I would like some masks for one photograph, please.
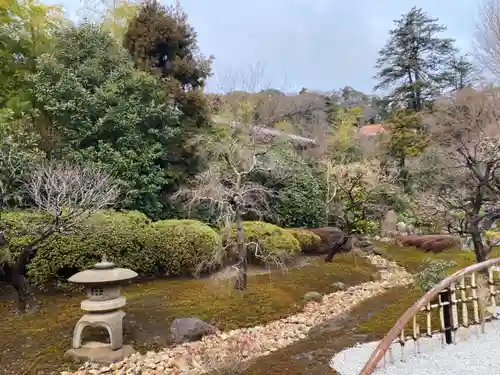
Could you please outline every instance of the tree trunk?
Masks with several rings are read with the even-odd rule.
[[[415,110],[416,112],[420,112],[423,108],[422,101],[421,87],[419,85],[420,77],[420,73],[417,68],[415,71],[415,85],[416,83],[415,92]]]
[[[46,232],[30,244],[24,247],[22,252],[20,253],[15,262],[8,262],[0,263],[0,281],[4,281],[12,286],[15,290],[17,295],[18,309],[21,314],[29,310],[37,311],[38,308],[35,297],[30,291],[29,285],[26,277],[28,264],[36,253],[36,245],[42,242],[54,232],[51,230]],[[8,243],[3,232],[0,231],[0,247],[8,246]]]
[[[36,311],[38,308],[35,297],[30,291],[29,285],[23,270],[25,267],[16,262],[11,264],[5,263],[2,265],[2,279],[13,287],[16,292],[18,312],[23,313],[29,311]]]
[[[472,241],[473,242],[476,259],[477,264],[486,260],[486,253],[479,229],[474,229],[469,233],[471,233]]]
[[[244,233],[242,223],[241,211],[240,207],[236,207],[235,211],[236,229],[237,248],[238,260],[238,272],[235,284],[235,289],[239,290],[243,290],[247,288],[248,268],[248,264],[247,251],[246,247],[244,243]]]
[[[403,187],[403,191],[406,193],[410,193],[411,191],[409,181],[409,173],[406,166],[406,155],[404,154],[399,156],[398,161],[399,176],[398,177]]]
[[[411,88],[411,92],[410,95],[411,99],[410,103],[408,103],[409,108],[414,110],[417,111],[417,106],[416,97],[415,88],[413,85],[414,82],[411,69],[408,69],[407,71],[408,83]]]

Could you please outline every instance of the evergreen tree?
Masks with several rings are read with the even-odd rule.
[[[137,67],[142,70],[155,73],[162,77],[164,82],[166,91],[178,110],[179,121],[181,126],[177,135],[177,141],[174,148],[169,149],[169,160],[165,165],[176,178],[174,182],[163,192],[166,198],[177,189],[188,177],[193,176],[199,171],[201,161],[196,157],[197,151],[188,140],[201,131],[211,127],[211,108],[203,91],[205,83],[211,74],[211,67],[212,57],[206,58],[200,53],[197,43],[197,35],[192,26],[188,23],[187,16],[178,3],[173,6],[164,7],[154,0],[149,0],[141,5],[136,15],[130,22],[123,41],[123,45],[133,57]],[[169,212],[168,216],[175,215],[175,212]]]
[[[395,28],[390,31],[390,38],[385,47],[380,50],[376,66],[379,70],[376,76],[378,83],[374,89],[381,89],[392,88],[390,100],[398,102],[408,109],[420,111],[429,103],[445,88],[451,85],[450,63],[455,55],[454,40],[449,38],[444,38],[438,35],[447,29],[438,23],[438,19],[429,17],[422,9],[414,7],[408,13],[403,15],[400,19],[395,21]]]
[[[383,144],[386,151],[386,156],[395,161],[395,165],[398,175],[398,180],[405,192],[410,193],[412,190],[412,183],[410,174],[407,167],[407,161],[412,157],[418,156],[424,151],[428,144],[429,138],[423,127],[420,114],[412,110],[400,109],[393,112],[387,120],[386,126],[388,130],[389,136],[384,139]]]
[[[454,91],[458,91],[472,85],[474,81],[474,66],[469,60],[466,56],[458,56],[460,57],[453,58],[450,62],[450,71],[451,75],[450,77],[451,89]]]
[[[123,193],[122,208],[142,211],[152,218],[160,218],[170,207],[163,200],[163,192],[176,181],[175,166],[170,168],[170,152],[178,142],[176,137],[179,129],[177,110],[168,97],[159,78],[134,68],[134,64],[129,55],[109,33],[94,25],[81,24],[63,29],[54,44],[53,50],[38,59],[38,72],[30,78],[31,91],[37,102],[38,108],[46,114],[54,134],[55,143],[51,153],[54,158],[87,163],[95,163],[112,172],[121,183]]]
[[[212,58],[206,58],[201,55],[197,43],[197,34],[187,21],[187,16],[178,3],[174,6],[167,7],[161,6],[156,0],[149,0],[142,5],[136,17],[131,20],[124,39],[124,45],[134,58],[138,67],[143,70],[153,71],[165,78],[170,92],[181,110],[184,120],[194,120],[195,125],[202,125],[206,120],[206,103],[201,91],[210,75]]]

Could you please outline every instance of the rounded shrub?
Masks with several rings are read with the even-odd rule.
[[[489,231],[485,231],[484,235],[486,239],[487,239],[491,240],[496,241],[500,240],[500,232],[493,230],[487,230]]]
[[[353,233],[367,235],[375,235],[380,232],[380,225],[376,221],[370,220],[360,220],[355,223],[351,229],[352,234]]]
[[[66,278],[79,271],[93,266],[104,255],[118,266],[132,269],[141,274],[152,274],[155,270],[155,260],[152,253],[143,247],[141,233],[145,231],[149,224],[146,216],[138,212],[124,212],[104,211],[95,214],[87,219],[67,234],[62,233],[53,235],[41,245],[29,267],[29,277],[37,284],[42,284],[52,279]]]
[[[22,210],[24,211],[4,211],[0,212],[0,230],[2,230],[9,246],[3,246],[0,250],[0,262],[13,262],[18,254],[26,244],[27,244],[34,239],[30,234],[32,231],[39,227],[50,219],[49,215],[40,211]]]
[[[198,270],[198,266],[207,262],[213,252],[220,244],[219,235],[207,225],[193,220],[169,220],[152,223],[146,216],[138,212],[125,212],[103,211],[93,215],[67,233],[55,234],[42,244],[30,264],[28,274],[31,280],[38,285],[42,285],[49,281],[68,278],[78,271],[92,267],[104,255],[118,266],[132,269],[142,276],[168,275],[169,276],[190,274]],[[11,240],[9,247],[18,248],[32,240],[34,231],[23,231],[26,223],[50,223],[50,218],[40,213],[24,211],[4,214],[0,217],[0,224],[9,230]]]
[[[406,236],[401,236],[395,237],[396,242],[401,246],[413,246],[417,248],[422,249],[426,251],[437,252],[441,252],[445,250],[461,247],[461,239],[459,236],[447,235],[410,235]]]
[[[289,232],[297,239],[300,245],[301,250],[303,253],[312,254],[319,252],[319,247],[321,244],[321,237],[315,233],[311,232],[312,231],[296,228],[292,228],[288,229],[285,229]]]
[[[207,225],[199,221],[193,220],[163,220],[152,223],[144,234],[143,243],[144,247],[154,254],[156,264],[160,273],[167,276],[194,274],[204,271],[209,266],[214,254],[221,246],[221,242],[219,234],[213,229]]]
[[[251,263],[271,265],[281,263],[286,263],[294,259],[297,254],[300,253],[300,243],[291,232],[278,226],[260,221],[245,221],[243,224],[245,243],[247,247],[248,254],[248,258]],[[236,231],[234,230],[231,239],[234,250],[236,244]]]

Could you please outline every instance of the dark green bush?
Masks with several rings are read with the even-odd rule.
[[[90,267],[104,255],[118,266],[133,269],[141,275],[147,275],[156,271],[156,263],[153,254],[143,247],[143,234],[149,224],[147,217],[139,212],[99,212],[86,220],[68,234],[57,234],[51,237],[41,246],[29,267],[29,275],[31,280],[38,284],[43,284],[50,280],[69,277],[76,272]]]
[[[302,227],[315,228],[324,224],[325,209],[324,198],[324,194],[322,190],[321,180],[315,176],[314,171],[306,166],[296,172],[285,182],[284,186],[276,188],[279,192],[277,198],[272,203],[272,208],[278,218],[279,225],[283,227]]]
[[[38,211],[25,210],[21,211],[0,211],[0,230],[3,230],[9,246],[4,246],[0,251],[0,261],[13,261],[24,245],[30,242],[33,238],[30,233],[36,233],[42,228],[43,224],[49,222],[50,216],[44,212]]]

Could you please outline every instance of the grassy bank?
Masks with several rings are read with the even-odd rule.
[[[368,281],[376,269],[365,260],[358,259],[356,268],[350,254],[341,254],[331,263],[325,263],[323,258],[316,258],[302,268],[291,269],[285,274],[278,271],[268,274],[257,275],[250,278],[248,290],[242,293],[232,291],[231,285],[220,285],[208,280],[182,280],[176,281],[160,280],[128,287],[125,292],[128,299],[124,324],[125,342],[130,343],[137,349],[142,351],[158,349],[169,344],[169,324],[174,318],[195,316],[209,320],[213,319],[224,329],[253,326],[281,318],[299,311],[302,306],[302,296],[309,291],[328,293],[335,291],[333,283],[342,282],[349,286]],[[84,295],[42,295],[38,297],[41,307],[40,312],[21,316],[12,315],[13,301],[0,300],[0,313],[3,318],[0,327],[0,374],[28,374],[36,368],[47,373],[64,368],[63,353],[70,346],[73,327],[83,312],[78,306]],[[88,330],[84,339],[104,339],[103,331]]]
[[[457,265],[449,270],[450,273],[454,272],[467,266],[475,263],[475,256],[473,251],[462,251],[458,249],[452,249],[437,253],[426,252],[412,247],[400,247],[394,244],[382,243],[377,243],[377,252],[386,259],[393,261],[406,268],[408,272],[413,273],[418,272],[427,260],[433,260],[454,261]],[[489,258],[500,257],[500,247],[495,247],[492,251]]]

